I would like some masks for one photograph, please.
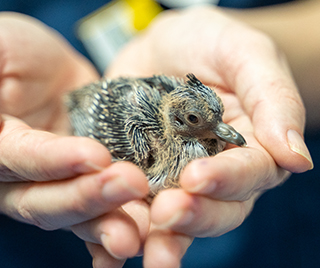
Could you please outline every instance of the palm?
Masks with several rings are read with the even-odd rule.
[[[58,34],[36,21],[29,18],[23,18],[16,16],[13,20],[11,14],[9,19],[5,14],[0,18],[1,40],[6,40],[6,42],[0,45],[2,48],[0,56],[4,59],[2,63],[1,84],[0,113],[9,114],[25,121],[33,127],[62,133],[66,133],[67,129],[66,118],[61,101],[61,97],[64,92],[96,79],[97,75],[92,66],[76,53]]]

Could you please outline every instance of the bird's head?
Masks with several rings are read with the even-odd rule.
[[[164,112],[164,121],[166,129],[170,134],[183,136],[184,137],[193,137],[201,139],[220,139],[226,142],[241,146],[245,146],[246,142],[242,136],[232,127],[222,122],[222,117],[224,110],[221,100],[212,89],[204,85],[192,74],[188,74],[186,83],[179,86],[169,93],[167,97],[164,100],[163,106]]]

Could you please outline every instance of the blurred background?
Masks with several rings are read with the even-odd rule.
[[[320,176],[320,171],[318,165],[320,161],[320,141],[319,130],[307,126],[306,135],[306,142],[314,161],[315,167],[312,171],[301,174],[293,174],[289,180],[283,185],[267,192],[258,200],[252,213],[246,221],[236,230],[217,238],[196,239],[184,258],[181,267],[215,268],[264,267],[279,267],[305,268],[320,267]],[[78,268],[91,267],[91,258],[87,251],[83,242],[71,233],[64,231],[43,231],[35,227],[20,223],[0,215],[0,268],[7,268],[55,268],[59,267]],[[106,4],[109,1],[97,0],[86,1],[82,0],[0,0],[0,11],[13,11],[31,15],[60,32],[78,51],[90,59],[95,58],[88,54],[89,48],[84,46],[85,40],[80,41],[76,28],[79,26],[79,21]],[[164,0],[159,2],[164,9],[180,6],[187,3],[202,2],[217,4],[224,7],[243,8],[255,8],[261,6],[291,2],[287,0],[237,0],[205,1],[169,1]],[[125,267],[141,267],[141,258],[135,258],[127,261]]]

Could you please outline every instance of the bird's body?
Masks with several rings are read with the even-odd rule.
[[[114,161],[131,161],[143,169],[148,178],[152,194],[156,194],[159,190],[169,187],[178,187],[179,173],[192,159],[214,155],[223,150],[226,141],[239,145],[245,145],[244,138],[231,127],[222,122],[223,106],[220,99],[213,90],[205,86],[193,75],[189,73],[187,82],[173,77],[169,78],[163,75],[147,78],[135,79],[131,78],[105,79],[72,92],[67,97],[67,103],[71,123],[74,129],[74,134],[80,136],[86,136],[96,139],[106,146],[112,154]]]

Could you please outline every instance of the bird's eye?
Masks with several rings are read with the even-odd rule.
[[[192,114],[188,114],[190,115],[187,115],[187,119],[189,123],[194,124],[198,124],[200,120],[199,119],[196,115]]]

